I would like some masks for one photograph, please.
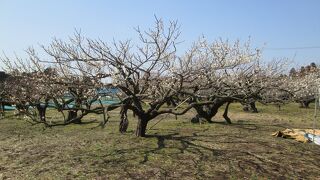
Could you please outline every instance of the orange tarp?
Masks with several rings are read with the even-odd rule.
[[[283,131],[278,131],[272,134],[273,136],[280,137],[284,138],[293,139],[300,142],[304,142],[305,143],[310,141],[304,136],[307,133],[316,135],[320,135],[320,129],[286,129]]]

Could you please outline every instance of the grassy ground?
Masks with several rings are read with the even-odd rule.
[[[178,121],[172,116],[162,116],[150,123],[149,127],[162,118],[166,118],[160,123],[147,132],[148,138],[138,138],[133,135],[136,121],[130,117],[130,127],[126,134],[118,134],[118,119],[117,112],[113,112],[113,117],[105,129],[95,128],[97,123],[81,125],[73,125],[45,129],[40,125],[31,126],[22,119],[13,117],[0,120],[0,179],[121,179],[320,179],[320,147],[313,144],[306,144],[271,136],[272,132],[289,128],[312,128],[313,109],[299,109],[296,104],[288,104],[280,111],[272,106],[258,106],[261,112],[256,114],[242,112],[240,105],[232,103],[230,116],[233,121],[233,125],[227,125],[223,123],[205,124],[194,124],[188,123],[194,112],[178,117]],[[221,113],[214,118],[218,122],[223,122]],[[49,116],[53,119],[59,118],[53,111]],[[100,117],[90,116],[85,119],[91,121]]]

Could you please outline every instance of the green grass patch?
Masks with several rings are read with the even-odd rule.
[[[219,123],[207,124],[193,124],[189,122],[195,113],[191,111],[176,120],[174,116],[168,116],[164,115],[150,122],[148,126],[150,127],[159,120],[163,118],[161,122],[147,132],[148,138],[139,138],[134,136],[136,121],[130,114],[129,118],[130,122],[128,132],[124,134],[118,133],[119,116],[117,111],[112,112],[112,117],[104,129],[96,128],[102,117],[94,115],[87,116],[83,122],[97,121],[90,124],[61,126],[52,128],[46,128],[42,125],[31,125],[22,118],[13,116],[0,120],[0,179],[97,179],[192,179],[318,179],[320,175],[320,147],[313,144],[306,144],[271,136],[272,132],[289,128],[312,128],[313,118],[313,109],[300,109],[297,104],[289,104],[282,107],[280,111],[274,106],[268,106],[256,105],[260,112],[256,114],[243,112],[240,104],[231,104],[230,114],[233,124],[229,125],[225,124],[222,117],[223,110],[213,119]],[[62,120],[62,116],[51,110],[47,118],[55,121]]]

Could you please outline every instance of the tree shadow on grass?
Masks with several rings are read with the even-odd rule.
[[[188,153],[195,154],[199,157],[198,160],[193,160],[195,166],[207,163],[209,158],[212,164],[231,162],[238,165],[232,167],[238,174],[246,176],[251,174],[249,173],[256,173],[268,177],[282,177],[291,173],[291,175],[296,175],[292,168],[292,164],[297,164],[293,158],[294,158],[301,163],[306,161],[297,152],[309,150],[311,154],[317,154],[320,152],[314,148],[312,151],[308,145],[304,146],[295,142],[284,142],[283,147],[279,146],[274,146],[270,141],[262,139],[251,139],[245,136],[220,134],[210,135],[205,134],[201,131],[199,131],[187,136],[183,136],[178,133],[173,133],[165,135],[159,135],[155,134],[146,136],[149,138],[157,138],[157,148],[144,152],[144,160],[139,163],[143,164],[148,162],[149,156],[158,152],[166,148],[175,148],[179,150],[179,153]],[[249,129],[245,126],[252,126],[257,128],[248,128],[251,130],[258,130],[260,125],[240,123],[231,125],[239,128]],[[313,161],[307,163],[307,166],[312,165],[319,165],[318,161],[311,156],[305,158]],[[302,173],[295,177],[304,177],[302,175],[308,176],[315,172],[310,173],[302,167]],[[234,148],[213,148],[220,144],[229,144],[229,147],[236,147]],[[166,142],[169,141],[173,141],[173,143],[178,145],[174,147],[167,147]],[[285,152],[281,153],[281,151],[286,151],[288,146],[295,149],[290,152]],[[269,126],[282,127],[278,124],[272,125],[264,124],[263,126]],[[277,156],[284,159],[284,161],[278,161]],[[176,153],[169,154],[173,157]],[[228,139],[224,139],[226,135]],[[241,148],[244,144],[245,146]]]
[[[188,173],[204,178],[210,178],[207,173],[216,174],[227,179],[232,174],[238,177],[251,177],[253,174],[258,176],[278,178],[293,177],[299,178],[306,177],[315,177],[317,171],[305,167],[315,166],[320,165],[319,157],[318,159],[312,155],[318,154],[319,150],[312,148],[290,141],[282,141],[277,142],[259,137],[250,138],[250,133],[239,133],[229,134],[225,133],[219,129],[216,133],[214,131],[206,132],[209,129],[193,131],[187,133],[191,135],[186,135],[176,132],[170,131],[169,134],[150,134],[145,137],[148,139],[156,139],[156,146],[140,147],[135,146],[132,148],[118,150],[112,154],[118,154],[117,158],[112,157],[104,163],[111,165],[123,164],[125,173],[131,178],[139,176],[129,168],[132,167],[128,161],[136,161],[140,166],[158,169],[158,171],[152,171],[146,170],[139,173],[147,173],[142,177],[149,178],[157,176],[173,178],[178,178],[174,171],[182,171],[169,166],[162,165],[167,159],[176,163],[184,162],[188,165],[181,164],[181,167],[185,167]],[[229,125],[233,127],[253,131],[261,131],[263,127],[281,127],[281,124],[256,124],[244,122]],[[203,167],[213,167],[211,172]],[[303,168],[296,165],[304,163]],[[153,159],[155,155],[160,161]],[[304,156],[297,154],[302,151]],[[218,169],[219,165],[225,169]],[[226,170],[225,166],[229,167]]]
[[[230,167],[239,172],[242,171],[246,173],[246,174],[250,174],[252,172],[245,172],[245,169],[249,169],[256,172],[273,176],[278,176],[272,172],[274,171],[270,171],[261,164],[266,163],[271,163],[268,160],[257,155],[249,150],[243,149],[227,149],[213,148],[209,146],[203,145],[208,143],[215,144],[243,144],[258,144],[261,146],[268,147],[269,145],[265,143],[261,142],[237,141],[219,141],[219,136],[222,137],[226,135],[199,135],[200,132],[195,132],[189,136],[182,136],[177,133],[170,134],[166,135],[148,135],[147,139],[148,138],[157,138],[157,148],[144,152],[144,160],[140,162],[142,164],[147,163],[151,155],[158,153],[163,149],[168,148],[174,148],[166,146],[166,141],[174,141],[173,145],[174,144],[179,144],[181,145],[174,147],[180,151],[177,153],[172,153],[168,155],[173,157],[178,154],[188,153],[190,154],[194,154],[199,158],[195,159],[192,159],[193,163],[192,163],[197,170],[196,174],[206,174],[200,167],[204,164],[208,164],[209,158],[212,164],[226,163],[235,161],[238,167]],[[270,166],[275,167],[280,167],[277,163],[272,162]],[[230,136],[227,138],[240,138],[235,136]],[[289,170],[285,169],[281,170],[286,173]],[[267,147],[265,152],[259,152],[262,153],[268,153]]]

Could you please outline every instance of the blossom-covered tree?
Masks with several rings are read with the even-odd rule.
[[[46,124],[48,126],[64,125],[72,123],[81,123],[81,119],[86,115],[90,113],[102,114],[104,111],[104,107],[100,106],[92,107],[92,104],[98,100],[99,96],[96,88],[98,87],[99,82],[89,77],[74,73],[63,64],[49,62],[41,59],[36,53],[32,47],[27,50],[29,58],[24,60],[18,58],[12,59],[5,56],[2,60],[6,66],[6,69],[10,76],[6,81],[3,88],[6,92],[8,97],[16,106],[19,112],[29,117],[33,122]],[[61,112],[64,118],[63,123],[50,123],[46,121],[46,109],[50,106]],[[68,112],[67,116],[63,113],[66,111]]]
[[[8,80],[9,75],[4,72],[0,71],[0,88],[1,86],[0,91],[0,115],[3,116],[5,115],[5,107],[4,107],[7,103],[8,105],[7,98],[7,92],[5,88],[4,89],[7,78]]]
[[[264,99],[263,92],[269,89],[278,89],[279,77],[281,74],[283,64],[278,61],[274,61],[267,64],[261,63],[260,56],[261,51],[258,49],[251,49],[249,41],[242,44],[238,41],[231,43],[230,42],[221,40],[209,43],[204,39],[196,43],[186,56],[181,66],[185,71],[194,73],[193,77],[198,77],[191,80],[188,87],[186,87],[184,93],[191,97],[189,102],[210,101],[214,103],[203,105],[194,105],[194,108],[197,112],[197,116],[192,120],[195,122],[202,118],[209,122],[213,122],[211,120],[217,113],[219,108],[226,104],[225,111],[223,115],[228,124],[232,122],[227,115],[230,103],[236,101],[245,104],[250,104],[257,100],[261,101]]]
[[[298,102],[302,108],[308,108],[310,103],[314,102],[316,94],[318,93],[319,85],[319,75],[320,71],[318,67],[317,67],[315,63],[311,63],[310,65],[306,66],[306,68],[301,68],[300,71],[290,75],[289,78],[289,86],[291,90],[294,95],[294,101]]]
[[[180,31],[178,23],[174,20],[166,26],[162,20],[155,18],[155,27],[146,31],[136,28],[140,42],[123,41],[107,43],[99,39],[95,40],[83,37],[78,31],[68,42],[56,39],[48,46],[41,46],[47,56],[40,58],[33,49],[29,50],[30,67],[21,62],[11,66],[8,59],[4,58],[8,65],[11,74],[18,77],[24,78],[28,81],[22,81],[20,86],[25,88],[22,95],[15,93],[19,103],[28,102],[27,104],[41,105],[51,101],[55,104],[55,108],[61,112],[68,110],[68,116],[65,120],[64,125],[73,122],[79,122],[83,116],[89,113],[103,114],[105,125],[107,112],[121,106],[120,116],[121,120],[119,130],[125,132],[129,123],[127,113],[129,109],[138,119],[135,136],[145,136],[148,123],[160,115],[165,114],[182,115],[194,107],[199,117],[210,121],[222,105],[227,104],[224,116],[227,122],[231,122],[227,115],[229,104],[234,101],[248,103],[256,99],[263,99],[262,93],[269,89],[276,89],[279,82],[279,63],[272,63],[265,65],[260,61],[260,50],[251,48],[249,41],[244,43],[237,41],[233,43],[221,40],[210,42],[203,38],[193,44],[190,50],[185,53],[177,53]],[[114,105],[104,106],[100,101],[100,106],[93,106],[93,102],[99,101],[100,97],[96,90],[111,87],[118,89],[116,95],[120,102]],[[69,98],[64,97],[65,93],[69,94]]]

